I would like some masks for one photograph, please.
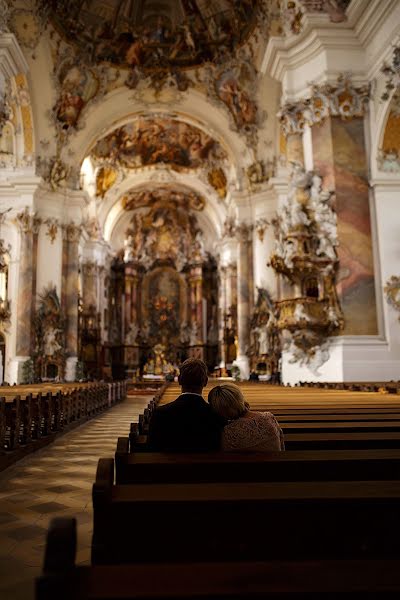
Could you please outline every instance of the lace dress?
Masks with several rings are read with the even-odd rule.
[[[221,446],[224,451],[244,450],[249,451],[279,451],[285,449],[283,433],[276,419],[272,413],[268,412],[259,413],[253,412],[250,415],[241,417],[227,424],[223,430]]]

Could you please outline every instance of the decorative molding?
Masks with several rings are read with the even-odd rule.
[[[69,223],[62,225],[63,239],[64,240],[70,243],[78,243],[80,239],[82,232],[82,225],[78,225],[72,221]]]
[[[17,224],[21,232],[22,233],[27,234],[32,233],[37,234],[39,230],[42,220],[38,217],[36,212],[32,213],[30,212],[28,207],[26,207],[25,210],[17,214],[14,222]]]
[[[400,42],[394,47],[390,64],[386,63],[384,65],[381,69],[381,72],[386,76],[385,90],[381,96],[381,101],[386,101],[390,98],[392,93],[395,89],[400,87]]]
[[[387,282],[384,288],[384,293],[385,293],[388,304],[393,307],[396,311],[400,313],[400,276],[392,276]],[[400,315],[399,320],[400,322]]]
[[[295,103],[286,103],[281,109],[278,114],[283,132],[286,136],[290,134],[302,133],[306,125],[312,126],[321,123],[329,116],[339,117],[344,120],[364,116],[370,99],[370,84],[359,87],[354,87],[350,73],[339,75],[336,86],[328,83],[320,85],[312,84],[312,93],[310,97]]]
[[[255,228],[260,242],[263,242],[264,240],[265,233],[270,223],[267,219],[263,218],[258,218],[255,224]]]

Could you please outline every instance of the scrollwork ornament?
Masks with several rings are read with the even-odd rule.
[[[384,293],[385,293],[388,304],[394,308],[398,312],[400,312],[400,276],[392,276],[387,282],[384,288]],[[400,315],[399,320],[400,322]]]
[[[381,71],[386,77],[385,90],[381,96],[381,101],[387,101],[390,97],[392,93],[400,84],[400,43],[394,47],[391,63],[385,63],[381,70]]]
[[[44,224],[48,226],[47,227],[46,236],[50,238],[50,243],[53,244],[57,236],[59,225],[59,223],[58,219],[53,218],[49,218],[44,221]]]
[[[350,73],[345,73],[338,77],[336,85],[327,83],[320,85],[311,84],[311,96],[296,103],[288,103],[283,106],[278,114],[283,132],[286,136],[290,134],[302,133],[306,125],[312,126],[321,123],[329,116],[334,116],[346,120],[364,116],[370,97],[370,85],[355,87],[352,82]]]
[[[0,0],[0,34],[7,33],[10,31],[9,26],[10,25],[11,13],[10,3],[5,0]]]

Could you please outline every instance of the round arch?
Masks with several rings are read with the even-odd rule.
[[[107,94],[101,102],[93,104],[87,108],[82,129],[74,133],[69,144],[69,154],[74,156],[76,161],[81,164],[98,139],[103,137],[115,129],[124,125],[138,117],[164,114],[169,117],[177,119],[199,128],[219,142],[226,150],[237,181],[241,181],[241,169],[254,161],[253,153],[244,140],[237,132],[232,129],[229,117],[226,111],[222,110],[210,103],[206,96],[196,90],[189,90],[176,104],[158,103],[151,104],[143,101],[132,102],[132,91],[127,88],[121,87]],[[67,154],[63,159],[68,162]]]
[[[204,233],[215,240],[220,237],[227,212],[227,204],[217,198],[217,194],[208,185],[192,174],[166,171],[152,171],[153,179],[149,176],[149,172],[143,172],[127,178],[118,186],[118,190],[113,194],[109,194],[99,208],[98,213],[99,221],[104,233],[105,240],[111,243],[116,229],[121,227],[121,221],[127,213],[123,208],[121,201],[122,197],[129,192],[137,190],[146,186],[150,187],[173,186],[195,192],[203,197],[206,202],[204,210],[196,214],[200,224],[204,224]]]

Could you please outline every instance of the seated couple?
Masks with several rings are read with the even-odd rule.
[[[153,451],[200,452],[220,450],[227,451],[277,451],[284,450],[283,434],[274,416],[268,412],[263,413],[251,411],[239,387],[231,383],[224,383],[215,387],[210,390],[207,403],[202,396],[202,392],[208,381],[207,365],[202,361],[197,359],[188,359],[181,366],[178,380],[183,392],[175,401],[156,409],[150,422],[149,433],[149,445]]]

